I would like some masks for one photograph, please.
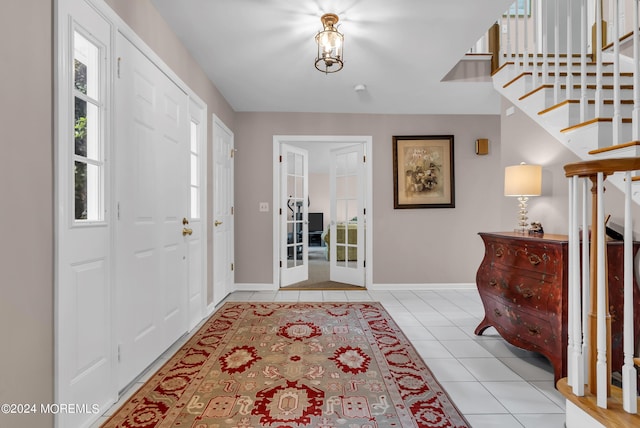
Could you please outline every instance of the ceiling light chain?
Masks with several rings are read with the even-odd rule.
[[[323,30],[316,34],[315,39],[318,46],[318,53],[315,62],[315,68],[326,74],[331,73],[335,73],[343,68],[343,51],[344,37],[335,27],[339,19],[336,14],[328,13],[323,15],[320,19],[323,25]]]

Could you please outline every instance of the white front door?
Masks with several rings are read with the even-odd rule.
[[[308,152],[301,148],[291,146],[283,143],[280,149],[280,259],[281,268],[280,287],[303,281],[308,280],[308,203],[309,199],[308,190]]]
[[[212,305],[216,305],[230,293],[234,284],[234,195],[233,191],[234,185],[234,134],[214,115],[213,124],[213,147],[214,155],[213,182],[213,273],[213,296]]]
[[[189,217],[188,197],[189,123],[187,95],[130,42],[120,34],[115,42],[120,74],[116,79],[116,193],[117,197],[116,254],[116,301],[118,317],[116,332],[120,363],[118,373],[118,387],[124,387],[188,329],[187,236],[183,236],[183,219]]]
[[[365,173],[364,150],[363,143],[331,151],[330,176],[330,244],[329,252],[330,268],[330,280],[360,286],[365,286],[365,227],[366,223],[365,210]]]

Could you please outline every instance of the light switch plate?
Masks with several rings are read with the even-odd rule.
[[[259,205],[259,212],[268,212],[269,210],[269,203],[267,202],[260,202]]]

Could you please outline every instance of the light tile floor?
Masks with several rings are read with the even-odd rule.
[[[565,399],[554,387],[552,369],[545,357],[512,346],[502,339],[493,328],[486,330],[483,336],[475,336],[473,331],[483,318],[484,312],[477,290],[385,291],[290,291],[268,292],[235,292],[224,301],[379,301],[402,329],[457,406],[474,428],[523,427],[564,428]],[[177,342],[151,366],[93,426],[98,427],[186,342],[186,336]]]

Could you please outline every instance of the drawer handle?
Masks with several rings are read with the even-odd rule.
[[[502,315],[502,314],[499,309],[495,308],[497,309],[494,309],[494,314],[499,317],[503,316]]]
[[[498,283],[496,279],[492,279],[489,281],[489,285],[492,287],[496,287]]]
[[[542,261],[540,257],[534,254],[529,254],[528,258],[530,263],[535,266],[539,264]]]
[[[540,328],[538,327],[528,327],[529,333],[529,334],[533,336],[536,335],[540,335]]]
[[[528,288],[527,289],[521,290],[521,293],[524,298],[528,299],[534,296],[534,291]]]

